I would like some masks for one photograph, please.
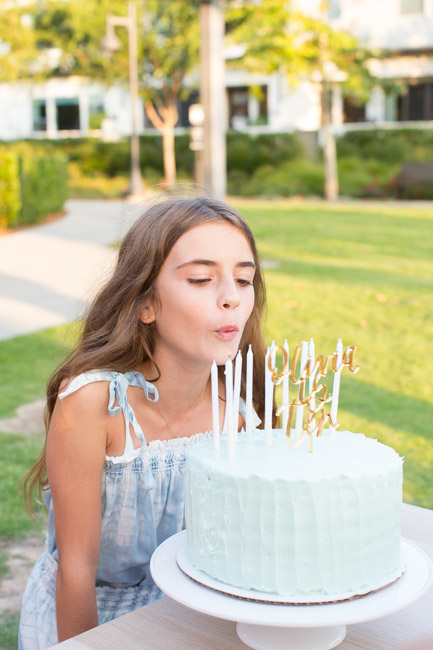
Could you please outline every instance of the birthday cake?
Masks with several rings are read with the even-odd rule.
[[[388,584],[398,577],[400,569],[400,513],[402,498],[402,460],[393,449],[363,435],[344,431],[333,434],[328,431],[314,441],[314,451],[310,454],[308,435],[296,449],[289,446],[282,431],[272,431],[272,446],[265,446],[263,431],[255,430],[250,436],[243,432],[236,436],[235,453],[229,458],[222,448],[215,450],[212,438],[203,441],[189,449],[185,474],[185,503],[188,556],[193,565],[207,574],[229,585],[292,597],[364,593]]]

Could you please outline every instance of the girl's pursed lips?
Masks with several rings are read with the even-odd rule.
[[[222,326],[215,330],[215,332],[219,337],[224,339],[226,340],[230,340],[232,339],[238,334],[239,330],[238,326],[234,325],[228,325],[226,326]]]

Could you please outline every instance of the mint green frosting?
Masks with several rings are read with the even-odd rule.
[[[212,438],[199,442],[188,451],[185,475],[185,503],[189,558],[194,565],[211,576],[231,585],[289,596],[316,594],[336,595],[386,584],[394,575],[400,564],[400,514],[402,499],[402,460],[393,449],[363,435],[349,432],[326,433],[314,442],[313,453],[309,453],[308,435],[298,448],[290,448],[281,432],[274,430],[272,448],[265,447],[264,431],[256,431],[248,438],[244,432],[238,435],[234,458],[228,459],[224,435],[220,451],[214,451]]]

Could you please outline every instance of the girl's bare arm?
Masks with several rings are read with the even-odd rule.
[[[107,445],[108,423],[107,405],[108,401],[108,385],[104,382],[87,385],[62,400],[57,400],[47,438],[47,462],[49,482],[52,494],[55,517],[56,537],[58,552],[58,569],[56,591],[57,624],[59,642],[83,632],[98,624],[95,591],[95,579],[99,556],[101,525],[101,480]]]

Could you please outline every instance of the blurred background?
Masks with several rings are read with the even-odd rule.
[[[359,374],[341,376],[339,428],[360,431],[394,447],[405,458],[404,501],[433,509],[433,395],[430,383],[433,366],[433,0],[195,0],[0,0],[0,452],[0,648],[15,648],[19,604],[26,577],[43,544],[44,516],[38,531],[25,513],[17,484],[39,453],[44,439],[42,415],[46,379],[77,341],[80,315],[113,263],[121,234],[140,213],[142,203],[161,191],[194,191],[195,187],[227,200],[244,213],[256,236],[268,288],[266,339],[292,347],[314,336],[317,354],[333,354],[338,337],[347,345],[358,344]]]

